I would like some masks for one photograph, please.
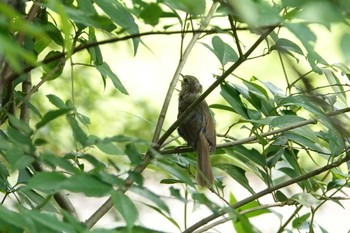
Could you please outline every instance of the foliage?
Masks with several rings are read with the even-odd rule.
[[[289,232],[303,230],[328,232],[316,219],[320,208],[330,201],[341,206],[348,197],[349,165],[348,95],[350,74],[349,63],[349,28],[350,4],[349,0],[266,1],[202,0],[182,1],[60,0],[37,1],[28,2],[12,0],[0,3],[0,123],[0,189],[3,194],[0,209],[0,232],[127,232],[170,232],[161,226],[151,227],[142,224],[142,209],[146,207],[168,221],[173,226],[172,231],[192,232],[198,229],[205,231],[227,221],[236,232],[261,232],[250,220],[263,215],[275,216],[282,220],[268,223],[278,232]],[[97,136],[87,109],[99,114],[96,96],[95,81],[83,81],[82,67],[98,72],[101,78],[101,89],[115,88],[111,93],[121,100],[130,93],[103,54],[100,46],[128,41],[134,56],[138,56],[140,47],[153,48],[143,39],[149,35],[169,35],[178,36],[181,48],[179,61],[157,122],[143,101],[136,103],[140,110],[138,123],[126,118],[121,123],[122,130],[114,135]],[[186,112],[169,127],[164,126],[165,116],[179,76],[194,44],[201,45],[202,52],[212,52],[212,62],[219,62],[213,83],[193,105],[197,104],[215,89],[219,90],[223,100],[210,105],[217,119],[231,119],[226,125],[218,121],[218,148],[212,159],[215,177],[215,186],[206,191],[196,186],[193,176],[195,168],[195,153],[179,140],[165,141],[174,138],[173,133]],[[336,43],[342,51],[345,63],[329,63],[316,45],[321,38],[316,32],[322,25],[330,34],[337,28],[343,28]],[[88,197],[110,197],[87,221],[79,219],[66,191]],[[248,63],[257,65],[272,57],[276,59],[269,69],[280,68],[282,74],[268,81],[257,72],[252,76],[238,75],[237,69]],[[121,218],[116,229],[92,228],[112,207]],[[206,208],[213,212],[197,222],[188,220],[191,205],[200,209]],[[175,200],[184,207],[183,224],[175,217],[169,200]],[[158,186],[167,189],[167,195],[145,185],[155,176],[146,174],[161,174],[161,180],[156,180]],[[294,211],[285,219],[278,213],[279,208],[293,207]],[[245,198],[230,184],[232,180],[250,194]],[[251,183],[260,180],[264,188],[257,188]],[[273,197],[267,204],[259,199],[264,196]],[[151,119],[157,126],[144,124],[144,119]],[[66,98],[61,97],[62,91],[68,91],[72,94]],[[72,132],[73,138],[67,136],[68,128]],[[64,138],[59,130],[65,130]],[[101,34],[108,38],[99,39]],[[79,96],[91,92],[83,98]]]

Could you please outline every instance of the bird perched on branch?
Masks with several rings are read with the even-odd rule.
[[[204,100],[192,108],[187,116],[180,124],[178,128],[178,133],[197,153],[197,176],[196,178],[199,185],[211,187],[213,181],[213,177],[211,164],[209,156],[210,152],[214,152],[216,148],[216,133],[214,123],[207,104]],[[181,85],[182,88],[179,95],[178,117],[202,94],[202,87],[198,80],[194,76],[186,75],[183,78]]]

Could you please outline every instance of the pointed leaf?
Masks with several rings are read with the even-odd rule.
[[[36,128],[38,129],[44,126],[53,120],[61,116],[66,114],[72,110],[67,108],[65,109],[61,109],[47,112],[43,117],[41,121],[36,124]]]
[[[101,74],[104,78],[107,77],[109,77],[113,83],[116,88],[122,93],[128,95],[128,93],[127,91],[115,73],[112,71],[107,63],[103,62],[103,64],[101,65],[96,66],[97,69]]]
[[[121,215],[125,221],[127,225],[128,230],[131,231],[131,228],[132,230],[135,223],[135,222],[138,218],[138,211],[134,204],[130,199],[129,197],[122,193],[118,192],[112,192],[112,199],[115,207]]]

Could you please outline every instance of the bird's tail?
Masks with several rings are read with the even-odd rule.
[[[197,152],[197,178],[196,176],[197,181],[200,186],[205,186],[209,187],[212,186],[213,182],[213,177],[211,164],[209,156],[209,144],[203,132],[202,134],[202,131],[199,135],[196,146]]]

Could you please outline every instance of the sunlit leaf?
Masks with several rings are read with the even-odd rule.
[[[57,96],[53,94],[49,94],[48,96],[47,94],[47,97],[51,103],[55,106],[60,109],[64,109],[67,108],[67,107],[63,100],[61,99]]]

